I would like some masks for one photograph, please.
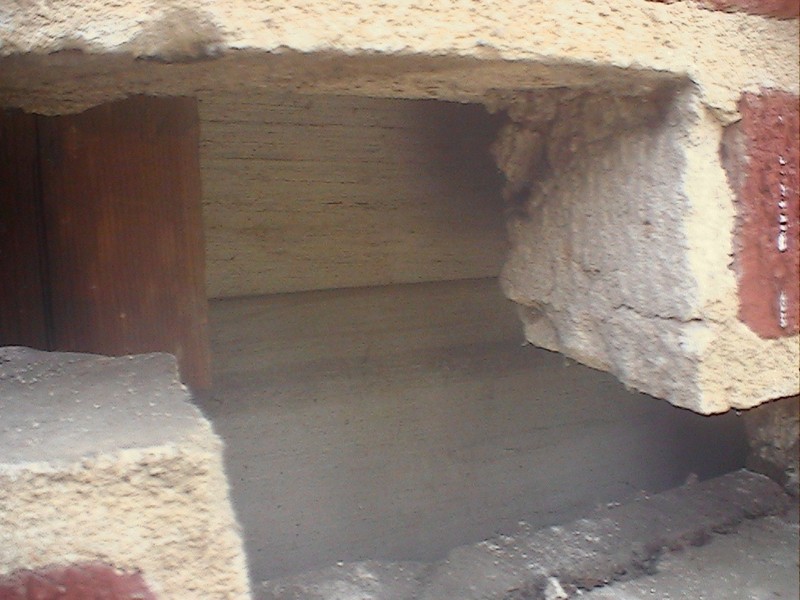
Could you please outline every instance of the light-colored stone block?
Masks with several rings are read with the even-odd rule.
[[[737,216],[719,154],[723,126],[708,114],[690,85],[664,86],[656,93],[627,96],[575,91],[522,94],[499,101],[512,118],[494,148],[498,163],[507,176],[506,196],[516,206],[508,224],[512,248],[501,278],[507,296],[519,304],[527,339],[535,345],[562,352],[590,366],[612,372],[628,386],[702,413],[720,413],[732,408],[748,408],[775,397],[795,393],[800,382],[797,336],[788,331],[779,337],[763,338],[740,319],[736,271],[730,267],[731,256],[741,252],[731,236]]]
[[[161,599],[243,599],[249,597],[246,563],[238,527],[228,498],[228,485],[223,471],[221,442],[178,381],[174,358],[164,354],[111,358],[71,353],[48,353],[17,347],[0,348],[0,573],[58,565],[104,562],[125,571],[140,571],[152,591]]]

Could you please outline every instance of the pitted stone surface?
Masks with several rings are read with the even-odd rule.
[[[521,122],[515,136],[530,129],[546,131],[544,167],[535,168],[535,184],[524,197],[508,226],[512,247],[501,278],[506,295],[525,308],[520,312],[529,342],[564,353],[590,366],[611,371],[627,384],[680,405],[697,408],[696,357],[686,339],[697,325],[697,283],[683,258],[689,244],[683,220],[688,203],[681,181],[684,161],[681,145],[684,102],[677,91],[664,91],[660,96],[623,98],[588,96],[562,100],[551,126]]]
[[[237,523],[228,498],[228,486],[222,466],[222,444],[198,409],[189,402],[189,392],[178,382],[175,358],[165,354],[112,358],[73,353],[48,353],[25,348],[9,347],[0,349],[0,576],[66,565],[103,563],[128,572],[141,571],[148,588],[160,599],[249,598],[246,563]]]
[[[207,430],[199,410],[187,401],[187,391],[178,381],[173,357],[165,354],[138,355],[117,359],[77,353],[50,353],[19,347],[0,348],[0,455],[6,466],[45,462],[50,466],[73,463],[85,458],[130,448],[137,449],[166,445],[191,435],[205,434]]]
[[[149,0],[134,0],[122,8],[104,0],[88,2],[70,0],[56,4],[13,3],[0,9],[0,17],[5,24],[0,39],[0,56],[39,55],[7,61],[0,77],[0,102],[48,111],[72,111],[135,93],[195,94],[198,90],[270,86],[305,91],[381,96],[453,99],[479,98],[491,90],[615,85],[627,91],[631,84],[618,81],[628,71],[660,78],[671,75],[696,81],[702,100],[726,121],[736,120],[736,99],[741,91],[768,79],[778,88],[797,89],[797,32],[793,23],[739,14],[726,14],[699,9],[694,3],[661,4],[636,0],[547,0],[534,3],[517,0],[482,2],[439,0],[422,4],[401,1],[342,3],[312,0],[211,2],[174,0],[153,6]],[[225,56],[236,60],[207,60]]]

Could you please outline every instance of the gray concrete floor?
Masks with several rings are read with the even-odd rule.
[[[742,425],[735,414],[704,418],[626,389],[611,376],[575,364],[559,355],[525,346],[512,305],[502,297],[494,279],[319,292],[217,301],[211,304],[212,347],[216,380],[214,392],[197,400],[227,443],[226,457],[234,504],[244,529],[252,580],[257,581],[336,563],[369,559],[434,561],[453,547],[475,542],[512,528],[522,519],[536,528],[577,518],[598,504],[625,501],[643,490],[655,492],[681,484],[692,472],[703,478],[741,467],[744,457]]]
[[[800,561],[798,546],[799,541],[797,511],[791,511],[789,515],[762,518],[743,522],[733,533],[715,535],[705,546],[687,548],[678,552],[667,553],[657,562],[655,574],[582,593],[578,597],[583,600],[797,600],[800,596]]]

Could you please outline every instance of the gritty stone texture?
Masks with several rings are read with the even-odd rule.
[[[533,344],[561,352],[595,368],[609,370],[629,386],[702,413],[723,412],[731,407],[746,408],[775,397],[794,393],[800,386],[798,343],[795,336],[765,343],[737,319],[736,279],[729,268],[731,241],[719,228],[726,223],[733,227],[733,216],[718,197],[726,183],[724,171],[709,169],[708,160],[718,165],[720,126],[700,110],[690,89],[668,85],[631,96],[550,92],[496,98],[497,106],[507,111],[511,123],[501,132],[494,154],[507,179],[504,195],[510,204],[509,234],[512,247],[501,277],[506,295],[519,304],[527,339]],[[797,252],[783,252],[779,261],[783,270],[770,278],[769,284],[795,278],[797,269],[786,269],[783,263],[797,261]],[[793,189],[787,168],[782,176],[789,195]],[[787,292],[789,312],[797,292]],[[699,218],[717,213],[717,221]]]
[[[653,78],[674,75],[696,81],[702,101],[729,121],[736,118],[736,100],[741,91],[769,79],[779,89],[797,89],[797,29],[792,23],[700,10],[692,3],[661,4],[634,0],[546,0],[534,3],[516,0],[482,2],[439,0],[425,4],[371,1],[347,4],[305,0],[275,2],[267,0],[199,3],[195,0],[171,0],[154,7],[149,0],[135,0],[122,7],[103,1],[64,0],[49,4],[11,3],[0,9],[5,26],[0,37],[0,56],[17,57],[4,65],[0,86],[2,102],[59,111],[138,92],[185,93],[225,87],[241,92],[249,86],[396,97],[479,98],[492,89],[526,89],[555,86],[589,86],[616,83],[628,73],[642,73]],[[184,62],[218,55],[235,60]],[[77,72],[89,79],[76,81]],[[52,56],[61,49],[72,52]]]
[[[222,445],[198,410],[188,400],[188,393],[178,381],[174,358],[161,354],[114,358],[68,353],[48,353],[22,348],[0,348],[0,500],[0,572],[9,574],[24,569],[36,571],[49,566],[101,562],[126,571],[140,571],[150,590],[162,599],[217,598],[248,598],[245,560],[237,525],[228,500],[228,488],[222,468]]]
[[[5,600],[86,600],[90,599],[105,600],[158,600],[150,591],[138,572],[127,573],[101,563],[91,563],[63,567],[52,567],[34,570],[25,569],[0,577],[0,599]]]
[[[372,1],[346,4],[311,0],[211,2],[172,0],[154,8],[148,0],[134,0],[121,7],[103,0],[16,4],[0,8],[0,104],[48,113],[71,112],[135,93],[187,95],[276,92],[403,98],[424,98],[481,103],[509,111],[517,96],[549,89],[570,89],[583,99],[565,101],[555,121],[533,116],[534,127],[512,117],[517,135],[504,135],[497,153],[511,177],[505,195],[515,203],[510,235],[515,246],[505,272],[506,288],[523,307],[526,334],[531,342],[560,350],[588,364],[613,371],[626,384],[704,414],[749,407],[800,391],[798,335],[764,340],[738,320],[737,278],[729,266],[734,251],[735,199],[718,155],[724,127],[740,119],[740,95],[766,87],[796,95],[800,89],[800,57],[796,22],[701,8],[696,2],[657,3],[640,0],[495,0],[488,2],[438,0],[424,4]],[[654,95],[666,105],[651,125],[645,103]],[[523,173],[545,152],[549,170]],[[546,284],[551,275],[559,281],[556,287]],[[771,5],[769,15],[784,10]]]
[[[800,125],[800,100],[797,95],[771,90],[762,90],[757,94],[745,93],[740,101],[741,121],[727,128],[722,149],[728,176],[737,198],[737,217],[734,238],[734,268],[738,277],[739,318],[761,337],[770,338],[796,335],[800,329],[800,183],[798,176],[800,157],[800,141],[797,136]]]
[[[688,201],[680,184],[685,160],[681,152],[680,103],[670,107],[671,90],[640,97],[565,94],[552,109],[553,97],[527,99],[522,106],[509,109],[513,121],[498,144],[499,165],[509,178],[506,195],[524,193],[508,226],[512,247],[501,278],[506,295],[524,308],[520,312],[529,342],[565,353],[590,366],[615,373],[624,383],[687,407],[699,396],[695,365],[698,358],[683,342],[696,323],[697,288],[688,264],[680,259],[688,245],[683,219]],[[529,164],[528,153],[539,157],[524,179],[520,163]],[[665,264],[661,257],[670,255],[674,258]]]
[[[750,449],[747,463],[749,468],[768,475],[783,485],[788,492],[795,496],[800,495],[800,450],[798,446],[800,439],[800,397],[796,396],[773,401],[752,409],[744,414],[746,431]]]
[[[537,599],[559,597],[561,591],[571,593],[648,572],[663,551],[706,544],[713,532],[730,531],[745,519],[781,513],[788,507],[787,497],[774,482],[763,476],[745,471],[738,471],[706,482],[694,483],[625,505],[603,507],[588,517],[565,525],[532,532],[523,522],[513,535],[502,535],[476,545],[456,548],[441,562],[428,568],[413,564],[406,576],[397,577],[404,567],[398,564],[360,563],[265,583],[260,597],[264,600],[292,600],[305,597],[323,600],[347,598],[444,600]]]
[[[385,563],[377,561],[367,561],[358,563],[344,563],[318,571],[310,575],[304,575],[280,580],[263,582],[255,594],[257,599],[290,600],[354,600],[358,599],[381,600],[408,600],[415,597],[423,581],[431,569],[431,565],[415,562],[393,563]]]

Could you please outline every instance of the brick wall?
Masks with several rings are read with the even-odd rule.
[[[54,566],[36,570],[22,569],[8,575],[0,576],[0,600],[156,600],[156,596],[150,591],[139,573],[128,573],[100,563],[87,563],[67,566]]]
[[[721,152],[737,199],[734,241],[734,266],[739,284],[739,318],[761,337],[774,338],[798,334],[798,323],[800,276],[800,198],[798,177],[800,112],[798,96],[786,92],[764,89],[757,93],[744,93],[739,102],[741,121],[727,128]]]

